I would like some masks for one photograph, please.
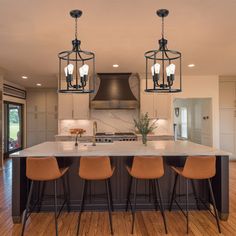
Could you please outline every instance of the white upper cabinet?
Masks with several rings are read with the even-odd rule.
[[[36,113],[41,112],[46,112],[46,95],[45,91],[43,91],[39,90],[39,91],[34,90],[30,91],[32,90],[28,91],[27,92],[27,112],[32,112]]]
[[[74,95],[70,94],[59,93],[58,96],[58,118],[61,119],[72,119],[73,115],[73,96]]]
[[[89,119],[89,94],[67,94],[59,93],[59,99],[58,118],[61,119]]]
[[[226,82],[220,82],[219,90],[219,94],[220,100],[219,99],[220,104],[220,108],[232,108],[236,107],[235,90],[235,82],[233,81],[228,81]]]
[[[157,94],[155,93],[153,94],[154,98],[154,117],[161,119],[169,119],[171,115],[171,99],[170,94]]]
[[[89,119],[90,112],[89,109],[89,94],[73,94],[73,119]]]
[[[171,95],[169,94],[164,94],[150,93],[144,92],[145,86],[145,80],[141,80],[141,84],[140,109],[141,113],[145,113],[148,112],[150,118],[169,119],[170,119],[171,113]]]

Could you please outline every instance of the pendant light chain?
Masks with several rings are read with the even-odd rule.
[[[162,38],[164,38],[164,17],[162,17]]]
[[[75,21],[75,39],[77,39],[77,24],[78,18],[76,16]]]

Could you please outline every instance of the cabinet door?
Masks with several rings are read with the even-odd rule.
[[[89,94],[73,94],[73,118],[76,119],[89,119]]]
[[[169,94],[154,94],[154,115],[156,118],[163,119],[170,119],[171,103],[171,98]]]
[[[58,118],[61,119],[73,119],[73,98],[72,94],[64,94],[60,93],[59,95],[58,93],[58,106],[59,104],[58,111]]]
[[[145,87],[145,80],[141,80],[141,84],[140,101],[140,110],[142,114],[148,113],[148,114],[150,118],[154,118],[155,117],[154,110],[154,98],[153,93],[148,93],[144,91]]]
[[[234,109],[220,109],[220,133],[223,134],[234,134],[235,130],[235,113]]]
[[[46,133],[44,132],[38,131],[34,132],[36,131],[27,131],[27,147],[30,147],[36,145],[40,143],[45,142],[46,138]]]
[[[235,90],[235,82],[230,82],[230,81],[228,82],[220,82],[219,89],[219,95],[220,99],[219,104],[220,102],[220,108],[232,108],[236,107]]]
[[[58,95],[56,89],[55,91],[53,90],[49,90],[51,91],[47,91],[46,93],[47,107],[46,105],[47,112],[53,113],[57,113],[58,111]]]
[[[46,122],[45,113],[31,113],[31,112],[27,114],[27,130],[30,131],[45,131],[46,129]]]
[[[47,131],[48,131],[52,132],[50,131],[57,133],[58,128],[58,124],[57,113],[47,113],[46,116]]]
[[[41,112],[46,112],[46,95],[44,91],[37,91],[33,90],[31,91],[27,91],[27,112],[36,112],[34,113]]]

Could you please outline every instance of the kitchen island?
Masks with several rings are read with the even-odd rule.
[[[110,156],[112,164],[116,167],[114,175],[111,180],[114,210],[124,210],[126,201],[129,177],[124,165],[131,165],[133,156],[143,156],[148,155],[163,156],[165,165],[165,175],[160,179],[160,183],[162,191],[164,207],[168,209],[172,189],[174,180],[174,173],[170,170],[170,165],[183,166],[187,156],[194,155],[192,156],[214,155],[217,157],[216,162],[216,175],[212,180],[213,189],[216,201],[216,204],[221,220],[227,220],[229,212],[229,153],[213,148],[197,144],[187,141],[149,141],[146,147],[139,141],[132,141],[126,142],[122,142],[106,143],[97,143],[96,147],[89,143],[81,143],[76,147],[73,142],[46,142],[23,150],[12,154],[13,162],[12,208],[12,217],[14,223],[20,223],[22,214],[25,208],[28,189],[28,183],[25,175],[26,163],[26,157],[31,156],[38,157],[53,156],[57,157],[60,166],[70,166],[68,177],[68,183],[70,187],[69,196],[72,210],[78,210],[78,206],[81,198],[81,188],[82,182],[78,175],[79,158],[82,156]],[[105,192],[105,186],[103,182],[91,184],[87,193],[85,210],[102,210],[106,209],[106,200],[102,196]],[[138,193],[143,194],[138,198],[137,209],[144,210],[150,210],[154,209],[152,201],[147,194],[152,191],[149,182],[144,181],[138,185]],[[196,183],[197,194],[209,202],[209,194],[205,181],[197,182]],[[49,210],[53,210],[53,200],[48,199],[43,201],[41,210],[45,211]],[[180,179],[178,188],[178,193],[185,193],[185,181]],[[190,202],[189,209],[196,209],[194,198],[190,198]],[[53,187],[49,184],[46,187],[46,194],[52,193]],[[38,195],[38,191],[34,191],[34,198],[36,199]],[[185,207],[185,198],[179,203]],[[62,192],[61,185],[59,190]]]

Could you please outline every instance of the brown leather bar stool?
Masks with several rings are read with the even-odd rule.
[[[129,187],[126,206],[126,212],[128,209],[128,205],[130,201],[132,213],[132,229],[131,233],[133,234],[136,208],[136,204],[137,188],[138,180],[147,180],[152,181],[154,188],[154,189],[156,204],[160,206],[160,208],[163,219],[165,231],[166,235],[168,233],[167,228],[164,210],[162,202],[161,191],[160,192],[159,180],[164,174],[164,170],[163,161],[162,157],[154,156],[135,156],[133,160],[132,167],[126,167],[131,177]],[[132,187],[133,181],[134,179],[134,206],[133,208],[130,199],[131,189]],[[157,197],[157,195],[159,199],[159,203]]]
[[[221,233],[218,214],[216,207],[215,199],[214,196],[211,183],[211,178],[215,176],[216,172],[216,157],[214,156],[189,156],[186,160],[184,167],[182,168],[172,166],[172,169],[176,172],[174,185],[169,209],[170,211],[172,210],[173,200],[181,210],[185,216],[187,220],[187,234],[189,231],[189,225],[188,204],[189,190],[188,183],[190,179],[192,183],[193,190],[197,204],[198,206],[198,199],[203,203],[212,214],[215,217],[219,233]],[[209,187],[210,196],[211,198],[214,210],[214,214],[213,214],[203,201],[199,198],[197,197],[195,188],[193,180],[207,180]],[[186,181],[186,213],[184,213],[184,212],[176,200],[176,191],[177,181],[179,176],[185,177]]]
[[[110,179],[112,176],[114,172],[114,166],[112,169],[109,156],[105,156],[95,157],[91,156],[89,157],[81,157],[80,160],[79,172],[78,173],[83,182],[82,185],[82,197],[80,206],[78,219],[77,234],[78,236],[79,232],[81,215],[82,214],[84,206],[84,201],[87,189],[87,182],[90,181],[94,181],[101,180],[105,181],[106,189],[107,201],[109,216],[109,218],[111,234],[113,234],[112,218],[111,211],[113,207],[112,206],[112,197],[111,192]]]
[[[68,209],[67,209],[69,212],[69,202],[67,198],[67,193],[65,181],[63,177],[64,177],[67,172],[69,168],[59,168],[57,161],[55,157],[36,157],[28,157],[26,161],[26,174],[27,178],[31,180],[30,190],[29,193],[27,201],[26,208],[23,218],[23,224],[21,234],[23,236],[26,223],[27,220],[31,213],[30,210],[31,201],[34,185],[36,181],[53,181],[54,183],[54,202],[55,214],[54,212],[55,218],[55,229],[56,235],[58,235],[58,231],[57,218],[58,218],[63,207],[66,201]],[[57,212],[57,180],[59,179],[61,178],[63,182],[64,196],[65,200],[59,212],[59,215]]]

